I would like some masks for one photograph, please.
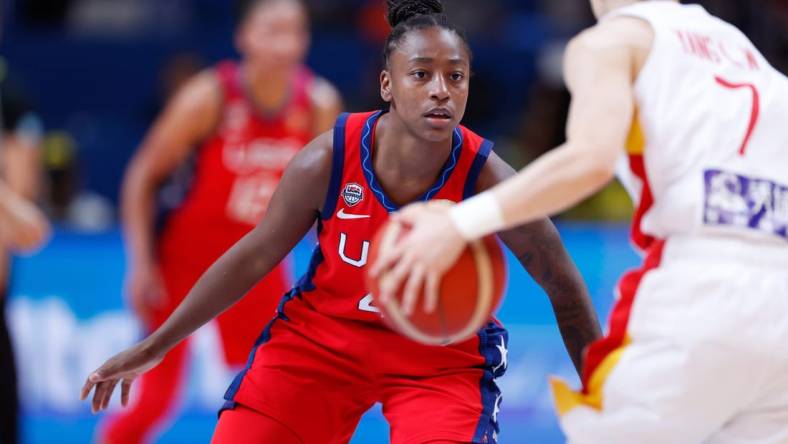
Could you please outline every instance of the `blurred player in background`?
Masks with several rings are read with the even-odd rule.
[[[467,104],[471,54],[463,34],[448,21],[438,0],[389,0],[389,20],[393,29],[384,46],[384,69],[380,76],[380,96],[391,105],[388,110],[341,115],[334,129],[316,138],[291,162],[261,223],[209,268],[165,324],[145,340],[114,357],[90,376],[81,393],[84,399],[95,385],[93,411],[105,409],[116,385],[122,381],[121,398],[125,404],[133,379],[155,366],[170,349],[200,326],[243,297],[244,293],[278,263],[316,222],[320,238],[308,272],[282,300],[276,317],[264,329],[246,367],[230,386],[214,437],[214,443],[332,444],[349,442],[363,413],[379,401],[391,426],[392,443],[495,443],[499,431],[498,420],[502,397],[495,381],[507,368],[507,331],[493,318],[471,339],[444,347],[426,346],[385,328],[363,280],[371,240],[375,232],[400,205],[417,200],[444,199],[458,201],[490,187],[515,173],[513,169],[491,151],[493,144],[460,125]],[[579,366],[581,350],[598,336],[599,328],[584,285],[550,220],[542,219],[500,235],[550,297],[568,353]]]
[[[49,227],[45,217],[32,202],[38,195],[40,188],[41,169],[40,162],[40,145],[42,125],[21,89],[9,78],[7,66],[4,59],[0,57],[0,140],[0,381],[0,435],[3,443],[16,443],[18,439],[18,402],[17,383],[14,354],[4,314],[11,269],[11,251],[25,251],[39,247],[48,235]]]
[[[327,81],[314,75],[303,65],[309,42],[308,12],[301,0],[248,0],[240,3],[240,22],[234,39],[243,59],[239,63],[227,61],[194,77],[176,94],[151,129],[129,167],[123,186],[122,211],[129,266],[126,289],[132,306],[149,332],[159,327],[183,299],[202,273],[224,252],[256,225],[264,214],[287,164],[306,143],[331,127],[341,107],[339,94]],[[99,442],[110,444],[146,442],[175,404],[184,384],[188,345],[184,342],[170,353],[161,365],[144,377],[133,406],[101,425]],[[244,301],[217,318],[226,363],[242,367],[254,342],[291,283],[287,264],[279,265],[250,291]],[[156,194],[163,181],[192,156],[196,157],[193,178],[184,202],[167,216],[160,233],[155,230]]]
[[[785,134],[788,111],[788,79],[773,68],[739,30],[696,5],[682,5],[677,1],[593,0],[591,5],[601,22],[572,40],[566,52],[565,76],[573,96],[568,125],[568,141],[493,190],[446,211],[422,206],[405,209],[399,220],[414,227],[409,236],[376,267],[379,273],[401,257],[391,273],[402,280],[414,270],[435,280],[457,258],[466,241],[568,208],[612,180],[616,167],[638,204],[632,232],[633,243],[646,254],[642,269],[623,275],[607,338],[593,344],[585,356],[582,393],[575,393],[558,381],[553,384],[562,425],[571,443],[608,444],[787,443],[788,439],[788,145]]]

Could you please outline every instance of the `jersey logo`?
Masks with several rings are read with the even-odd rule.
[[[353,207],[362,201],[364,197],[364,189],[361,185],[354,183],[347,183],[342,192],[342,196],[344,201],[349,207]]]
[[[788,186],[765,178],[750,177],[729,172],[718,169],[706,169],[704,173],[705,185],[704,224],[711,226],[754,230],[788,239]]]
[[[372,215],[354,214],[345,213],[344,208],[342,208],[336,214],[339,219],[346,220],[353,220],[370,218],[371,216]]]

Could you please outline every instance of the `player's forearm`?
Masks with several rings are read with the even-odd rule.
[[[504,222],[507,226],[519,224],[558,213],[578,203],[597,191],[614,177],[615,162],[597,158],[597,153],[588,149],[576,149],[568,144],[547,154],[519,173],[511,183],[502,183],[499,189],[492,190],[502,207]]]
[[[584,351],[591,343],[600,338],[602,334],[596,314],[585,287],[581,288],[569,288],[551,293],[550,297],[557,323],[566,349],[578,373],[581,375]]]
[[[497,185],[488,191],[457,205],[451,210],[452,218],[463,236],[470,240],[481,237],[558,213],[572,206],[597,191],[613,178],[615,163],[607,156],[600,156],[594,150],[574,147],[567,144],[552,151],[541,157],[511,178]]]
[[[12,211],[13,201],[17,197],[14,192],[4,181],[0,180],[0,221],[1,221],[11,216]]]
[[[578,372],[581,368],[583,351],[588,344],[600,337],[601,331],[587,288],[577,268],[565,248],[558,232],[547,218],[500,233],[501,238],[532,277],[549,296],[565,346]]]
[[[8,136],[3,141],[3,160],[5,164],[4,175],[8,185],[16,194],[28,200],[35,201],[39,196],[41,181],[40,151],[37,145],[37,139],[12,136]]]
[[[16,220],[20,219],[20,215],[21,205],[31,205],[21,196],[6,182],[0,179],[0,225],[2,225],[2,220],[7,220],[12,219]]]
[[[154,233],[155,196],[157,185],[156,181],[133,165],[124,180],[122,191],[121,213],[123,230],[126,247],[127,261],[132,266],[147,265],[155,263]]]
[[[543,269],[535,279],[545,291],[550,299],[554,314],[566,349],[579,375],[582,369],[583,354],[586,347],[602,336],[601,328],[586,285],[579,271],[564,247],[556,230],[547,239],[540,254],[544,263]]]

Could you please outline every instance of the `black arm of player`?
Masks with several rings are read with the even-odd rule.
[[[579,374],[582,367],[582,359],[584,348],[602,335],[598,320],[582,277],[564,247],[557,230],[549,219],[546,218],[499,234],[500,238],[515,255],[522,265],[549,296],[565,346]],[[492,152],[478,179],[477,191],[481,192],[514,175],[516,171]]]
[[[322,207],[331,173],[333,132],[329,132],[320,136],[304,148],[289,164],[273,196],[263,220],[210,267],[200,278],[180,305],[161,327],[141,342],[112,358],[90,376],[82,390],[82,399],[86,398],[94,385],[93,410],[97,411],[106,408],[117,381],[123,380],[121,399],[124,406],[128,399],[128,390],[133,379],[158,364],[165,354],[183,339],[241,299],[248,290],[280,262],[313,225]]]

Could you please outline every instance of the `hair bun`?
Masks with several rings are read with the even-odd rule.
[[[399,24],[419,15],[439,14],[443,12],[443,6],[440,0],[387,0],[387,6],[388,10],[387,17],[389,23],[393,29]]]

